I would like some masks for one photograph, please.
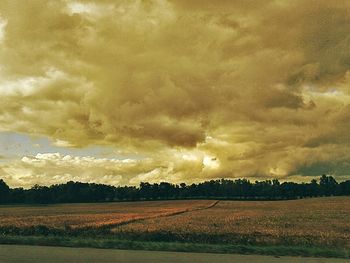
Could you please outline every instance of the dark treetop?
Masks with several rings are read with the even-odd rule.
[[[0,203],[4,204],[9,203],[64,203],[87,202],[127,201],[136,200],[151,200],[192,199],[227,199],[250,200],[271,200],[292,199],[308,197],[350,195],[350,180],[339,183],[331,176],[322,175],[319,180],[313,180],[309,183],[303,183],[287,182],[281,183],[277,180],[256,181],[253,183],[245,179],[229,180],[225,179],[206,181],[201,183],[188,185],[182,183],[178,185],[165,182],[152,184],[145,182],[140,183],[139,187],[131,186],[114,186],[92,183],[70,182],[48,186],[44,186],[34,185],[31,189],[15,188],[12,189],[0,178]]]

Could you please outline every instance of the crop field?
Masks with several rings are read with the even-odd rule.
[[[206,208],[216,201],[196,200],[188,201],[161,201],[139,202],[102,203],[68,204],[42,205],[31,206],[29,205],[13,206],[0,206],[0,227],[7,227],[12,226],[20,228],[30,227],[39,225],[48,227],[61,229],[68,228],[100,227],[105,226],[122,224],[136,220],[155,217],[168,216],[193,210]]]
[[[192,243],[263,245],[280,245],[332,247],[350,249],[350,197],[328,197],[283,201],[224,201],[202,200],[128,202],[114,203],[84,204],[69,204],[34,206],[0,206],[0,231],[4,235],[8,234],[4,229],[14,228],[18,230],[39,226],[43,226],[50,230],[60,230],[59,234],[69,235],[72,230],[84,229],[83,235],[91,233],[112,238],[145,241],[183,242]]]
[[[320,198],[285,201],[221,201],[212,208],[185,213],[170,217],[156,218],[130,223],[113,229],[114,232],[145,234],[160,233],[172,233],[174,239],[178,240],[208,243],[212,242],[257,244],[310,245],[336,246],[350,248],[350,197],[332,197],[330,198]]]

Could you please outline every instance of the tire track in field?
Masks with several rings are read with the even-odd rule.
[[[105,225],[104,226],[100,226],[99,229],[109,229],[114,228],[120,226],[122,226],[133,223],[138,222],[144,221],[150,219],[155,219],[159,218],[175,216],[178,215],[191,212],[205,210],[215,207],[220,201],[221,200],[216,200],[216,201],[205,207],[190,208],[179,211],[171,212],[163,214],[152,216],[137,218],[118,223]]]

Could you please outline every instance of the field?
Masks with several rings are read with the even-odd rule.
[[[34,206],[0,206],[0,237],[4,240],[16,235],[28,239],[29,236],[53,238],[58,237],[81,237],[93,239],[108,239],[107,246],[114,240],[131,240],[135,242],[176,242],[190,244],[230,245],[261,246],[292,246],[342,249],[347,254],[350,249],[350,197],[330,197],[284,201],[224,201],[202,200],[128,202],[114,203],[86,204],[69,204]]]
[[[338,246],[350,248],[350,198],[336,198],[325,198],[283,201],[221,201],[215,206],[210,209],[194,211],[164,218],[154,218],[125,225],[113,229],[114,232],[133,233],[140,235],[140,233],[173,233],[176,240],[201,242],[202,243],[216,243],[220,242],[227,243],[266,244]]]
[[[70,204],[41,205],[31,206],[0,206],[0,227],[12,227],[25,228],[39,226],[37,225],[58,229],[75,229],[91,227],[96,228],[124,224],[135,220],[174,215],[179,213],[188,212],[193,210],[202,209],[212,205],[216,201],[189,200],[191,201],[163,201],[141,202],[122,202],[118,203]]]

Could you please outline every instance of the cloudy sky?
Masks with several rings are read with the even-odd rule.
[[[2,0],[0,4],[0,176],[11,186],[28,187],[36,183],[46,185],[72,180],[76,181],[136,185],[141,181],[197,182],[217,178],[245,178],[254,179],[277,178],[281,180],[308,181],[323,173],[333,174],[339,181],[350,178],[350,1],[292,0],[288,1],[212,0],[149,0],[43,1]]]

